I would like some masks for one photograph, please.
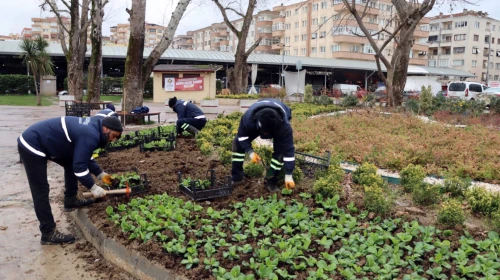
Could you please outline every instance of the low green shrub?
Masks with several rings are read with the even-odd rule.
[[[410,112],[415,114],[419,114],[421,110],[421,102],[418,100],[414,99],[410,99],[406,101],[404,107],[405,105],[406,110]]]
[[[329,198],[333,197],[338,194],[338,195],[342,195],[343,187],[337,180],[336,182],[334,176],[328,176],[326,177],[322,177],[316,180],[313,186],[313,192],[316,194],[320,194],[325,198]]]
[[[342,106],[345,107],[353,107],[357,106],[358,102],[358,100],[356,96],[354,95],[347,95],[342,101]]]
[[[376,175],[377,173],[377,167],[374,165],[370,163],[365,162],[356,169],[352,174],[352,178],[354,183],[362,185],[366,185],[368,183],[366,178],[364,177],[367,177],[371,175]]]
[[[260,95],[256,94],[249,94],[241,93],[243,94],[239,94],[221,95],[222,94],[216,95],[216,98],[225,99],[260,99],[261,97]]]
[[[449,227],[453,227],[456,225],[462,225],[466,219],[464,211],[463,211],[461,202],[455,199],[450,199],[443,202],[440,206],[437,215],[437,221],[442,224]]]
[[[7,94],[23,95],[28,94],[29,90],[32,95],[36,93],[35,89],[35,85],[34,81],[33,76],[21,75],[0,75],[0,95]]]
[[[219,148],[217,151],[217,153],[219,157],[220,162],[223,164],[230,164],[232,160],[232,151],[227,149]]]
[[[489,102],[490,111],[496,114],[500,114],[500,97],[494,96],[490,98],[490,104]]]
[[[492,228],[498,232],[500,232],[500,209],[491,214],[491,222]]]
[[[210,143],[206,142],[202,142],[202,143],[199,148],[200,148],[201,153],[206,156],[207,156],[211,155],[214,149],[214,148]]]
[[[413,191],[413,189],[421,185],[426,174],[425,175],[425,170],[419,165],[417,165],[409,164],[406,168],[402,169],[401,174],[400,172],[401,179],[401,183],[405,191],[409,193]]]
[[[440,200],[440,186],[438,185],[434,185],[422,182],[419,186],[413,188],[412,193],[412,199],[415,203],[419,205],[426,206],[432,205],[438,203]]]
[[[500,194],[491,192],[487,190],[483,187],[479,187],[475,186],[477,187],[473,187],[466,191],[465,195],[468,203],[470,205],[472,212],[482,214],[487,216],[491,216],[491,214],[497,212],[500,208]]]
[[[376,213],[380,215],[384,216],[390,213],[394,204],[394,200],[393,196],[389,192],[389,190],[376,185],[367,185],[363,187],[365,192],[364,195],[364,203],[366,210]]]
[[[426,115],[432,115],[434,107],[433,104],[433,98],[431,86],[426,87],[422,85],[421,90],[420,99],[420,108],[422,112]]]
[[[444,180],[444,182],[443,191],[449,193],[454,197],[463,196],[465,192],[471,185],[471,180],[458,177],[459,176],[455,176]]]
[[[307,84],[305,87],[304,102],[307,103],[312,103],[313,101],[313,88],[311,84]]]
[[[245,175],[246,175],[252,178],[259,178],[263,177],[263,176],[265,169],[263,165],[262,164],[258,164],[251,162],[246,164],[245,164],[243,168],[244,170]]]

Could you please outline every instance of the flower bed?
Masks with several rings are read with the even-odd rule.
[[[418,119],[408,115],[387,115],[364,111],[351,113],[340,116],[305,120],[293,120],[294,136],[297,150],[311,152],[332,151],[332,156],[339,156],[342,160],[360,163],[365,161],[375,163],[378,167],[399,171],[410,163],[423,165],[427,174],[444,175],[456,175],[486,182],[500,182],[500,159],[497,152],[500,145],[500,135],[482,126],[473,126],[466,129],[448,127],[438,124],[427,124]]]

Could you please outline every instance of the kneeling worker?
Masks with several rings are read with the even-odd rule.
[[[83,207],[93,203],[93,199],[82,199],[77,197],[78,181],[88,188],[96,198],[106,196],[106,191],[95,183],[90,174],[94,174],[99,180],[110,181],[110,176],[101,170],[100,166],[91,158],[94,150],[120,138],[123,128],[118,118],[95,118],[61,117],[46,120],[31,125],[18,139],[18,150],[25,169],[32,195],[36,215],[40,223],[41,239],[41,244],[55,244],[72,243],[76,240],[72,235],[60,233],[56,228],[56,224],[53,217],[49,200],[49,186],[47,178],[47,161],[52,161],[64,167],[65,190],[64,207],[70,209]]]
[[[95,117],[99,117],[103,118],[112,116],[113,117],[118,117],[118,115],[115,111],[115,108],[113,104],[106,104],[106,109],[104,109],[96,113]]]
[[[178,136],[182,135],[182,132],[186,131],[194,135],[200,132],[199,131],[205,127],[207,120],[202,110],[195,105],[187,101],[182,100],[178,100],[174,97],[170,98],[168,103],[170,108],[177,114],[178,119],[176,123],[177,131]]]
[[[292,175],[295,165],[293,135],[292,128],[290,124],[291,116],[291,109],[283,103],[274,99],[262,99],[250,106],[241,119],[237,135],[233,141],[232,168],[232,180],[236,184],[242,180],[244,175],[243,170],[243,163],[246,152],[253,163],[260,163],[261,159],[253,150],[251,144],[253,140],[259,136],[263,139],[273,139],[273,153],[271,163],[266,175],[266,186],[271,192],[278,191],[276,184],[278,180],[277,176],[283,166],[285,171],[285,185],[286,189],[293,189],[295,185]]]

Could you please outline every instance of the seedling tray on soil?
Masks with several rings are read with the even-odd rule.
[[[142,143],[139,145],[141,154],[142,153],[144,152],[163,151],[171,151],[175,149],[175,140],[166,140],[165,145],[163,146],[150,145],[150,143]],[[154,140],[157,141],[159,140]]]
[[[142,193],[149,191],[149,182],[148,177],[146,173],[143,173],[139,175],[140,179],[130,179],[126,182],[128,182],[128,186],[131,190],[131,194],[134,195]],[[120,189],[119,185],[120,181],[118,178],[114,178],[111,187],[109,187],[110,190],[115,189]],[[131,170],[137,174],[139,173],[135,167]]]
[[[295,157],[300,167],[305,173],[308,177],[312,177],[316,171],[320,171],[328,169],[330,163],[331,155],[328,150],[323,157],[321,157],[309,154],[299,152],[295,152]]]
[[[205,180],[195,180],[197,179],[190,180],[187,186],[186,185],[185,179],[183,179],[182,172],[178,172],[179,190],[193,200],[196,201],[206,200],[216,198],[230,196],[232,192],[231,176],[226,177],[225,181],[217,181],[215,171],[211,169],[207,171],[209,179]],[[203,186],[208,180],[210,186]]]

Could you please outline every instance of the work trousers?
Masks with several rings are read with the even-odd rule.
[[[33,200],[36,215],[40,223],[39,227],[41,232],[44,234],[50,233],[56,226],[51,210],[49,198],[49,193],[50,189],[47,177],[47,158],[36,155],[27,150],[22,144],[18,144],[18,150],[25,169]],[[77,195],[78,185],[78,180],[73,171],[72,165],[71,161],[56,161],[55,162],[64,167],[65,189],[65,198],[75,196]]]
[[[180,134],[185,131],[190,127],[188,126],[192,126],[199,130],[202,130],[205,126],[207,122],[206,118],[199,119],[191,118],[182,118],[177,120],[176,125],[177,129],[177,133]]]

